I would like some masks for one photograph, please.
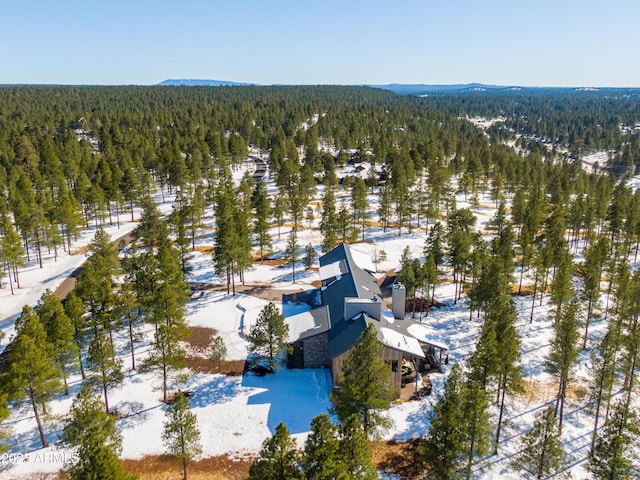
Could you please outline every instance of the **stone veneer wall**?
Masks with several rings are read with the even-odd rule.
[[[322,368],[330,366],[330,361],[328,357],[328,335],[325,333],[304,340],[304,346],[303,350],[304,360],[304,368]]]

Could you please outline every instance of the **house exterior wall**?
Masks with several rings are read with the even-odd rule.
[[[385,347],[383,353],[383,359],[387,362],[397,361],[398,368],[396,372],[391,372],[391,380],[394,389],[400,390],[401,388],[402,372],[400,367],[403,356],[403,352]],[[335,386],[340,371],[344,362],[352,349],[350,349],[333,358],[331,365],[333,386]]]
[[[304,368],[322,368],[330,366],[330,361],[328,357],[328,334],[324,333],[324,334],[317,335],[304,340],[303,352],[304,358]]]

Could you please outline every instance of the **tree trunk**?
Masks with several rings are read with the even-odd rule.
[[[107,414],[109,414],[109,410],[108,395],[106,382],[105,384],[104,381],[102,386],[103,388],[103,393],[105,401],[105,409]]]
[[[495,445],[494,453],[497,454],[498,452],[498,448],[501,430],[501,425],[503,417],[506,389],[506,385],[503,385],[500,393],[501,397],[500,404],[498,421],[497,425]]]
[[[134,340],[133,335],[132,323],[130,320],[129,323],[129,334],[131,350],[132,367],[132,371],[136,369],[135,362]]]
[[[523,259],[521,264],[521,268],[519,282],[518,295],[521,295],[522,285],[523,280],[524,264],[525,264],[524,260],[524,256],[523,254]]]
[[[539,459],[537,472],[536,473],[536,479],[538,480],[542,480],[543,476],[544,463],[546,454],[547,446],[548,434],[545,428],[545,434],[543,442],[543,448]]]
[[[533,320],[535,304],[536,297],[537,283],[538,283],[537,278],[537,274],[536,277],[534,281],[534,285],[533,292],[531,310],[530,318],[530,322],[529,323],[531,324]]]
[[[68,383],[67,378],[67,374],[64,363],[64,359],[59,362],[60,364],[60,369],[62,373],[63,377],[64,387],[64,393],[65,395],[69,395]]]
[[[163,403],[167,404],[167,366],[166,362],[163,361],[163,366],[162,364],[163,372]]]
[[[81,349],[79,349],[78,355],[78,359],[80,368],[81,376],[82,380],[85,380],[86,377],[84,369],[82,360],[82,356]],[[80,345],[77,346],[80,347]]]
[[[586,347],[588,336],[588,330],[589,326],[592,307],[593,302],[592,298],[589,298],[587,313],[585,324],[585,331],[583,343],[582,347],[583,351]]]
[[[596,410],[594,416],[594,425],[591,444],[590,449],[590,453],[593,454],[595,446],[600,413],[602,398],[602,377],[599,382],[598,391],[596,401]]]
[[[30,388],[29,393],[30,400],[33,408],[36,421],[41,441],[43,449],[48,447],[48,443],[44,434],[42,423],[40,417],[37,406],[35,395]]]
[[[38,229],[36,229],[35,232],[36,240],[37,254],[39,263],[39,267],[42,269],[43,268],[43,264],[41,248],[41,244],[40,235]]]

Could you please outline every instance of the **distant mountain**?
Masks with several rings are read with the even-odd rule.
[[[169,79],[161,82],[156,85],[161,86],[245,86],[256,85],[254,84],[230,81],[215,80],[203,79]]]
[[[491,94],[547,96],[551,95],[600,96],[618,98],[640,98],[640,88],[614,88],[602,87],[598,88],[584,87],[535,87],[490,85],[478,83],[444,85],[414,84],[405,84],[393,83],[384,85],[368,84],[355,85],[388,90],[400,95],[428,96],[433,95],[481,95],[485,93]],[[229,81],[202,79],[168,79],[156,85],[163,86],[257,86],[260,84]],[[275,84],[272,86],[285,86],[288,84]]]

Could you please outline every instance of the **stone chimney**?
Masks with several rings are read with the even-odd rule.
[[[400,320],[405,318],[406,292],[406,288],[402,284],[398,282],[393,285],[392,292],[392,311],[395,319],[399,319]]]

